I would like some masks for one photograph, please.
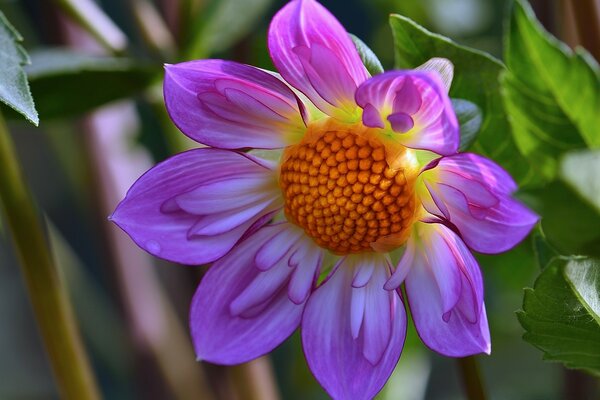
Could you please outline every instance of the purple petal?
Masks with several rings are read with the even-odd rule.
[[[459,126],[449,98],[437,73],[430,71],[390,71],[371,78],[358,87],[355,98],[358,105],[364,109],[369,104],[379,111],[381,117],[390,122],[392,131],[402,133],[393,135],[394,139],[401,144],[411,148],[429,150],[444,155],[448,155],[456,153],[459,143]]]
[[[384,128],[385,125],[381,116],[378,110],[371,104],[367,103],[364,108],[363,113],[362,119],[364,125],[371,127],[380,128]]]
[[[504,170],[493,162],[477,155],[465,153],[441,158],[430,168],[420,173],[431,197],[422,199],[424,207],[431,213],[450,222],[458,231],[468,246],[477,251],[485,253],[497,253],[505,251],[516,245],[528,234],[539,218],[525,206],[510,197],[516,188],[516,184]]]
[[[299,243],[298,248],[288,261],[288,265],[294,265],[292,258],[296,255],[301,254],[300,261],[294,267],[294,271],[288,287],[288,296],[292,302],[299,304],[303,303],[308,297],[312,289],[316,282],[321,266],[323,258],[323,250],[317,246],[309,238],[305,238]]]
[[[355,271],[351,263],[340,262],[332,276],[312,294],[307,303],[302,323],[302,343],[309,367],[319,382],[333,398],[348,399],[372,399],[383,386],[394,369],[402,349],[406,331],[406,315],[400,298],[397,292],[384,290],[383,286],[389,275],[389,266],[387,260],[377,255],[379,261],[372,264],[375,270],[368,284],[361,288],[352,288]]]
[[[441,158],[437,164],[436,169],[452,172],[471,180],[479,182],[495,192],[505,194],[511,194],[517,189],[517,185],[509,174],[500,166],[487,158],[471,153],[462,153]]]
[[[262,270],[267,270],[275,265],[287,254],[291,251],[297,240],[299,240],[303,233],[300,229],[289,229],[287,224],[279,224],[271,227],[272,235],[271,239],[265,242],[257,251],[255,259],[255,265]]]
[[[421,252],[415,253],[415,261],[407,276],[405,284],[409,305],[418,334],[427,346],[438,353],[452,357],[462,357],[474,354],[490,352],[490,338],[483,298],[483,285],[480,271],[475,260],[466,247],[454,233],[442,225],[422,225],[422,229],[426,231],[423,236],[436,237],[440,240],[428,242],[438,244],[441,239],[452,250],[447,264],[458,269],[462,283],[459,287],[459,300],[451,311],[445,310],[439,279],[435,278],[435,270],[447,268],[440,264],[442,253],[438,254],[434,263],[429,256],[439,253],[440,246],[425,245]],[[448,254],[444,251],[443,256],[447,258]]]
[[[268,36],[268,44],[272,60],[284,79],[307,96],[319,109],[332,116],[339,112],[336,108],[353,108],[353,97],[356,87],[368,78],[368,74],[348,34],[338,21],[322,6],[314,0],[295,0],[290,2],[277,13],[271,23]]]
[[[305,128],[301,115],[301,103],[291,90],[280,80],[268,73],[250,66],[222,60],[200,60],[171,65],[167,65],[164,84],[164,96],[167,109],[173,121],[182,132],[201,143],[219,148],[236,149],[249,147],[258,148],[280,148],[288,145],[294,134],[302,134]]]
[[[285,340],[299,325],[304,305],[297,305],[290,301],[284,289],[291,271],[285,263],[281,263],[267,272],[262,272],[254,266],[254,259],[258,248],[271,237],[271,233],[267,227],[260,230],[237,246],[228,254],[213,265],[204,277],[193,299],[190,314],[190,324],[195,350],[199,359],[219,364],[231,365],[246,362],[269,352]]]
[[[261,177],[262,181],[275,180],[275,173],[243,155],[235,152],[207,148],[193,150],[179,154],[157,165],[136,181],[110,219],[128,233],[138,245],[155,256],[183,264],[201,264],[213,261],[227,253],[252,225],[281,205],[281,199],[275,185],[271,191],[259,185],[260,196],[256,198],[249,186],[246,195],[254,199],[254,204],[264,204],[262,211],[247,213],[245,208],[239,209],[240,204],[244,205],[244,196],[240,195],[237,202],[227,200],[227,182],[239,183],[239,177]],[[213,204],[215,208],[198,209],[191,206],[192,200],[190,193],[209,194],[198,188],[223,189],[221,202],[227,203],[227,207],[216,208],[218,202]],[[180,203],[189,206],[187,210],[178,204],[179,199],[186,199]],[[219,216],[223,217],[223,226],[219,226]],[[218,197],[217,191],[211,191],[213,197]],[[240,211],[239,215],[234,214],[236,210]]]
[[[411,235],[408,240],[406,244],[406,248],[398,265],[392,275],[385,284],[384,287],[387,290],[394,290],[398,288],[402,283],[405,279],[409,271],[412,266],[414,260],[416,247],[415,243],[415,239],[413,235]]]

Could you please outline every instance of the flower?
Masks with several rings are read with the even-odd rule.
[[[166,66],[164,93],[169,115],[182,132],[208,147],[183,152],[157,165],[136,182],[111,217],[142,248],[159,257],[185,264],[215,263],[202,280],[191,304],[190,326],[198,359],[230,365],[248,361],[274,349],[300,326],[304,351],[310,370],[333,398],[357,399],[372,398],[384,385],[401,355],[407,323],[401,286],[404,281],[406,296],[418,334],[427,346],[444,355],[457,357],[490,352],[490,339],[484,304],[482,276],[471,250],[495,254],[513,247],[526,236],[539,217],[511,197],[517,185],[501,167],[479,155],[458,153],[459,127],[447,93],[449,83],[431,68],[386,72],[370,78],[350,38],[338,21],[315,0],[293,0],[275,15],[269,30],[268,46],[279,75],[230,61],[202,60]]]

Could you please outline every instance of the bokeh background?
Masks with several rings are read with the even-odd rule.
[[[154,163],[193,145],[169,121],[162,105],[160,64],[195,58],[224,58],[272,69],[266,48],[266,34],[270,17],[286,2],[281,0],[102,0],[97,2],[116,25],[114,46],[129,60],[106,65],[107,70],[124,72],[106,81],[101,72],[92,80],[44,80],[60,60],[40,50],[59,46],[81,54],[106,54],[106,50],[85,33],[57,5],[60,1],[38,0],[0,0],[0,8],[25,38],[24,46],[31,52],[33,63],[28,71],[41,77],[32,83],[32,96],[52,96],[40,105],[40,130],[16,119],[9,124],[26,177],[48,226],[48,233],[60,273],[66,284],[104,397],[110,399],[247,399],[250,387],[259,386],[260,399],[327,399],[306,367],[297,333],[266,358],[245,366],[229,368],[195,362],[187,327],[188,305],[205,267],[172,265],[144,254],[106,219],[133,180]],[[485,277],[486,298],[493,345],[492,355],[478,357],[491,399],[581,399],[598,397],[597,382],[579,372],[567,371],[559,364],[542,362],[542,353],[522,340],[523,330],[514,314],[522,305],[524,287],[532,286],[540,268],[534,257],[532,239],[528,239],[506,255],[478,257]],[[378,55],[386,69],[393,67],[392,36],[387,22],[389,13],[404,14],[434,32],[439,32],[463,44],[501,56],[503,27],[510,0],[321,0],[348,30],[364,40]],[[8,231],[0,225],[0,399],[52,399],[59,398],[33,317]],[[403,356],[379,399],[464,399],[456,361],[436,355],[422,345],[411,326]],[[568,43],[576,43],[566,1],[532,1],[536,14],[548,30]],[[125,97],[91,111],[87,105],[111,98],[111,86]],[[82,71],[89,60],[71,59]]]

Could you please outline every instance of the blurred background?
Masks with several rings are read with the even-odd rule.
[[[48,226],[48,233],[60,275],[66,284],[104,399],[327,399],[306,366],[297,334],[267,357],[243,366],[229,368],[195,362],[187,327],[188,305],[205,267],[172,265],[145,254],[106,219],[132,182],[151,165],[187,148],[194,147],[169,121],[162,102],[162,64],[200,58],[225,58],[273,70],[266,48],[266,33],[271,16],[286,2],[279,0],[103,0],[0,0],[0,9],[23,36],[33,62],[27,69],[41,122],[39,130],[18,119],[10,120],[10,128],[27,181]],[[590,399],[599,394],[592,378],[542,360],[542,353],[521,339],[523,331],[515,315],[523,300],[523,288],[531,285],[539,272],[530,238],[505,255],[479,258],[484,275],[493,348],[492,355],[478,357],[490,399]],[[444,34],[463,44],[501,56],[503,25],[510,0],[321,0],[349,31],[364,40],[378,55],[386,69],[393,68],[393,42],[387,19],[390,13],[403,14],[432,31]],[[58,395],[33,317],[8,230],[2,227],[5,216],[0,213],[0,399],[55,399]],[[404,353],[379,399],[464,399],[456,361],[438,356],[423,346],[411,326]],[[552,0],[532,2],[539,18],[549,31],[568,43],[577,43],[566,1]],[[95,38],[77,19],[77,8],[90,15],[99,32]]]

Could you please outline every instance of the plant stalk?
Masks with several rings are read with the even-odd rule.
[[[473,356],[466,357],[457,359],[461,373],[465,392],[467,400],[485,400],[486,398],[483,383],[476,358]]]
[[[8,229],[12,235],[33,310],[60,393],[64,399],[83,400],[94,400],[100,398],[96,383],[92,373],[86,353],[81,340],[72,309],[58,275],[51,256],[42,223],[39,217],[32,198],[26,186],[17,160],[13,143],[3,118],[0,113],[0,198],[6,219]]]

